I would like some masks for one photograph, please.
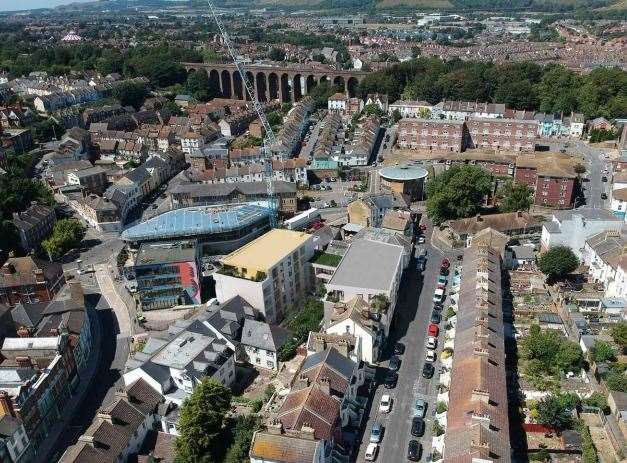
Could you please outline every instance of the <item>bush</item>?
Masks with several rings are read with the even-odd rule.
[[[446,403],[442,401],[438,401],[436,405],[436,413],[440,414],[445,412],[449,409],[448,408]]]
[[[81,223],[74,219],[64,219],[57,222],[54,226],[53,231],[50,237],[42,242],[42,248],[48,255],[51,260],[59,257],[66,253],[69,250],[77,246],[83,238],[85,230],[81,224]]]
[[[578,406],[579,400],[575,394],[554,394],[544,398],[538,402],[538,421],[542,424],[558,430],[570,429],[573,423],[571,411]]]
[[[602,393],[598,392],[594,392],[591,396],[587,398],[582,400],[582,403],[588,406],[600,408],[604,413],[608,413],[609,409],[607,402],[607,397]]]
[[[445,315],[445,320],[448,320],[456,315],[456,313],[452,306],[449,306]]]
[[[567,372],[571,370],[580,368],[583,358],[579,345],[567,339],[559,332],[552,330],[542,331],[538,325],[532,325],[527,336],[522,339],[520,343],[521,357],[527,361],[526,371],[533,375],[558,375],[562,372]]]
[[[599,363],[605,362],[612,361],[616,359],[616,353],[613,347],[609,344],[605,342],[601,341],[596,341],[592,347],[590,351],[590,355],[594,362]]]
[[[576,429],[580,434],[582,438],[582,457],[583,463],[598,463],[598,457],[597,452],[595,447],[588,427],[581,421],[576,424]]]
[[[433,422],[432,432],[436,437],[441,435],[445,432],[444,428],[440,425],[438,421],[437,420]]]

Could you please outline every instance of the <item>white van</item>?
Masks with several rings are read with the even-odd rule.
[[[365,455],[365,460],[368,461],[375,461],[377,456],[378,450],[378,445],[375,443],[369,443],[366,450]]]
[[[433,298],[433,302],[442,302],[444,299],[444,289],[442,288],[438,288],[437,290],[436,288]]]

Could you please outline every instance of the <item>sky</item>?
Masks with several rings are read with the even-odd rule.
[[[24,10],[36,8],[48,8],[71,3],[82,3],[94,0],[0,0],[0,11],[7,11]]]

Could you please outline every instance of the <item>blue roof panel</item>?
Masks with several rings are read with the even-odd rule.
[[[123,240],[132,241],[155,239],[168,239],[185,236],[196,235],[207,235],[225,232],[247,226],[269,216],[269,210],[266,203],[260,202],[233,205],[207,206],[197,206],[172,210],[159,215],[129,228],[122,232],[121,236]]]

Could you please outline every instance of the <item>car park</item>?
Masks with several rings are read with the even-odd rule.
[[[421,417],[419,418],[424,418],[426,414],[427,407],[427,403],[425,400],[421,399],[416,399],[414,405],[414,416]]]
[[[399,370],[401,362],[398,356],[393,356],[390,358],[389,365],[390,370],[397,371]]]
[[[388,413],[391,411],[392,403],[392,399],[390,395],[388,394],[383,394],[380,400],[379,409],[380,413]]]
[[[392,371],[388,371],[388,372],[385,377],[384,382],[384,387],[388,389],[391,389],[395,387],[398,379],[398,376],[396,372]]]
[[[420,417],[415,417],[412,419],[411,434],[411,435],[417,437],[421,437],[424,435],[425,429],[425,424],[424,420]]]
[[[372,427],[370,436],[369,441],[372,443],[380,443],[382,439],[383,430],[383,426],[379,423],[375,422]]]
[[[437,337],[439,334],[439,327],[435,324],[431,323],[428,327],[428,335],[431,336]]]
[[[369,443],[368,445],[364,456],[366,461],[375,461],[378,453],[378,445],[375,443]]]
[[[425,342],[425,347],[428,349],[436,349],[437,347],[437,338],[434,336],[428,336]]]
[[[422,370],[422,376],[427,379],[431,379],[433,377],[435,370],[433,364],[429,363],[425,363]]]
[[[433,363],[434,362],[435,362],[437,357],[435,351],[431,350],[426,350],[425,353],[425,361]]]
[[[421,457],[422,449],[422,445],[416,440],[410,440],[408,447],[407,458],[412,461],[419,461]]]

